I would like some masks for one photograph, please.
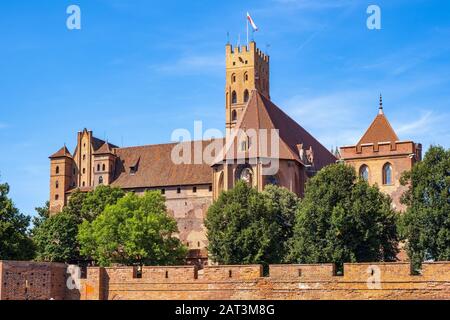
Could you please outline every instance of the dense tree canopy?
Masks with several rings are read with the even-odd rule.
[[[9,188],[9,184],[0,184],[0,260],[28,260],[33,258],[34,252],[33,244],[27,233],[27,229],[30,222],[30,218],[20,213],[18,209],[14,205],[11,199],[8,198]]]
[[[400,228],[402,236],[408,241],[406,246],[409,257],[416,267],[419,267],[422,262],[429,259],[436,260],[450,260],[450,150],[446,150],[441,147],[431,147],[426,154],[422,162],[417,163],[410,172],[405,173],[402,178],[402,184],[410,186],[401,201],[409,207],[401,219]]]
[[[36,258],[38,261],[57,262],[73,262],[80,259],[79,255],[78,244],[76,239],[78,231],[78,222],[75,217],[65,212],[63,212],[47,218],[41,221],[40,224],[33,229],[33,240],[36,246]]]
[[[390,261],[395,260],[398,244],[396,226],[396,214],[390,207],[391,201],[389,197],[381,193],[377,187],[372,187],[362,180],[358,180],[354,168],[341,164],[335,164],[324,168],[314,177],[308,181],[304,198],[297,213],[294,235],[290,243],[291,251],[287,261],[299,263],[336,263],[339,267],[345,262],[357,262]]]
[[[176,221],[167,215],[164,197],[158,192],[147,192],[141,197],[131,193],[118,200],[117,204],[108,206],[97,218],[90,223],[86,220],[81,224],[78,237],[81,247],[81,253],[86,256],[91,256],[100,266],[108,266],[113,263],[129,265],[137,264],[150,265],[172,265],[182,263],[188,251],[174,235],[178,231]]]
[[[267,187],[265,191],[260,193],[240,180],[232,190],[222,193],[209,209],[205,223],[208,231],[209,252],[214,260],[222,264],[247,264],[260,263],[265,264],[282,262],[286,249],[286,241],[291,235],[298,200],[296,196],[285,189],[274,186]]]
[[[104,210],[106,206],[115,204],[117,200],[123,197],[125,193],[120,189],[107,186],[99,186],[93,192],[84,193],[78,190],[73,193],[70,197],[67,206],[65,206],[62,212],[50,218],[48,202],[43,208],[36,208],[38,215],[33,219],[34,225],[32,232],[33,239],[36,245],[36,258],[41,261],[71,262],[90,257],[81,257],[79,251],[79,244],[77,240],[78,226],[85,220],[92,221]]]

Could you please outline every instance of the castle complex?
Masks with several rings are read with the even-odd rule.
[[[188,264],[205,264],[207,260],[207,241],[204,221],[208,208],[221,192],[232,188],[239,179],[262,191],[267,184],[276,184],[284,187],[302,197],[307,180],[322,168],[339,160],[337,156],[333,154],[270,100],[269,57],[258,49],[254,41],[247,46],[234,48],[228,44],[226,50],[225,118],[226,138],[187,143],[189,153],[195,154],[198,150],[205,151],[212,145],[221,145],[220,151],[211,153],[215,161],[208,163],[201,161],[174,163],[173,158],[174,150],[180,146],[176,143],[122,148],[93,136],[92,132],[85,129],[78,133],[76,149],[71,153],[65,146],[50,157],[50,210],[53,215],[60,212],[74,191],[88,192],[100,185],[109,185],[140,194],[148,190],[158,190],[165,196],[168,213],[177,220],[180,240],[190,249]],[[362,139],[355,146],[341,147],[341,160],[355,167],[361,176],[372,184],[377,184],[381,190],[392,196],[395,209],[402,210],[399,199],[404,189],[399,183],[400,173],[410,169],[415,162],[421,160],[421,145],[408,141],[400,141],[385,116],[380,101],[380,112]],[[261,148],[264,143],[261,132],[276,132],[276,136],[270,135],[268,148]]]

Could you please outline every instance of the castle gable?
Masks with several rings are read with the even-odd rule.
[[[263,95],[258,90],[253,90],[249,101],[241,118],[237,124],[236,128],[245,131],[253,128],[257,133],[261,130],[268,130],[269,135],[271,130],[279,130],[280,141],[279,146],[279,159],[292,160],[305,164],[305,159],[301,157],[299,150],[300,145],[305,152],[311,150],[315,153],[316,167],[320,168],[331,163],[334,163],[337,159],[321,144],[316,139],[272,102]],[[268,155],[272,155],[270,143],[268,143]],[[224,158],[228,158],[228,154],[237,154],[236,150],[235,153],[228,153]],[[238,143],[234,143],[232,147],[237,148]],[[231,137],[236,140],[239,137]],[[270,142],[270,137],[267,141]]]

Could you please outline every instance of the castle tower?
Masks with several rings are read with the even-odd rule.
[[[101,185],[110,185],[113,181],[115,165],[116,156],[114,152],[114,146],[106,142],[94,153],[94,174],[93,172],[94,179],[93,183],[94,187]]]
[[[50,171],[51,169],[50,178],[50,213],[53,214],[60,212],[67,202],[66,193],[71,187],[73,183],[72,180],[73,175],[74,161],[68,149],[65,146],[50,157]]]
[[[252,90],[256,90],[270,100],[269,65],[269,57],[256,47],[256,43],[253,41],[249,43],[249,47],[245,46],[233,48],[230,44],[226,44],[226,85],[225,89],[226,99],[226,130],[227,134],[237,123],[251,95]]]

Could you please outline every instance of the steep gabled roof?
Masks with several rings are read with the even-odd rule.
[[[212,183],[212,171],[210,165],[203,161],[199,164],[177,164],[172,161],[172,151],[179,143],[164,144],[122,148],[115,149],[115,152],[118,159],[116,162],[116,174],[112,186],[117,186],[123,188],[145,188],[171,186],[210,184]],[[202,152],[212,141],[204,140],[206,141],[198,141],[188,142],[191,148],[191,158],[194,159],[195,144],[198,143]],[[218,140],[223,144],[223,138]],[[133,170],[129,169],[134,166]]]
[[[381,103],[380,108],[378,114],[371,124],[368,129],[360,140],[357,145],[374,143],[387,142],[392,142],[399,141],[398,137],[385,115]]]
[[[275,129],[279,129],[279,159],[294,160],[301,162],[299,151],[300,144],[305,151],[312,148],[314,155],[314,165],[319,169],[326,165],[333,163],[337,160],[332,153],[319,142],[295,121],[291,118],[272,102],[257,91],[253,89],[251,97],[239,121],[235,128],[244,130],[253,129],[257,130],[265,129],[270,130]],[[270,142],[268,145],[268,154],[271,155]],[[229,152],[223,158],[229,159]],[[235,143],[235,148],[237,148],[237,143]],[[234,154],[238,154],[236,150]]]
[[[72,156],[66,146],[64,146],[55,153],[48,158],[52,159],[56,158],[67,157],[72,158]]]
[[[113,149],[117,147],[107,142],[105,142],[98,150],[93,153],[97,155],[104,154],[113,154]]]

